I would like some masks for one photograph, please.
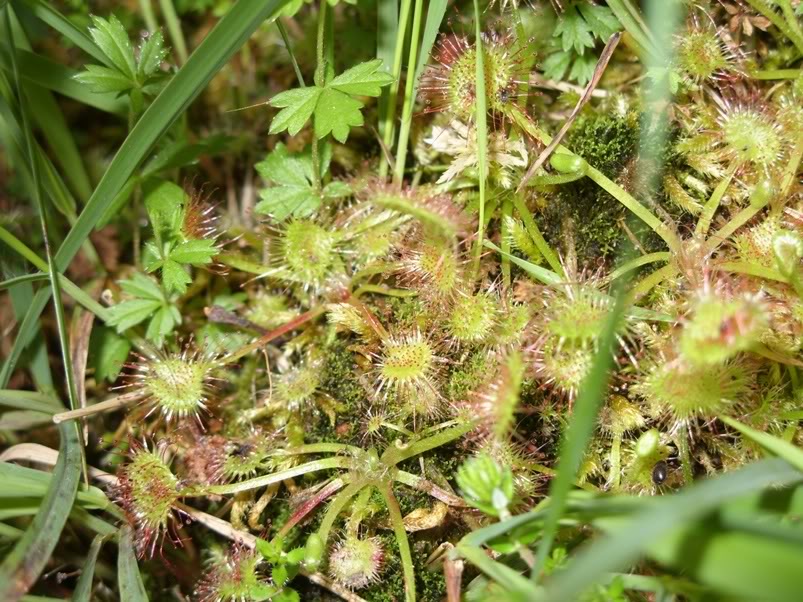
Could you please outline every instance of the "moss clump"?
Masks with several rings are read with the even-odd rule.
[[[325,353],[322,364],[322,375],[319,385],[319,390],[327,394],[346,407],[346,412],[353,410],[358,410],[367,404],[367,395],[365,389],[360,383],[357,377],[358,371],[353,355],[342,340],[338,340],[329,346]]]
[[[478,350],[467,357],[460,365],[456,365],[448,376],[446,391],[449,400],[454,402],[465,400],[470,392],[477,389],[485,380],[489,366],[489,359],[486,350]]]
[[[380,582],[367,589],[361,591],[360,596],[372,602],[398,602],[404,599],[404,588],[402,568],[398,553],[398,545],[391,532],[382,532],[378,536],[388,553]],[[429,556],[436,547],[435,543],[425,540],[411,541],[413,562],[415,569],[417,599],[421,600],[432,601],[444,599],[446,591],[445,581],[442,571],[437,569],[431,570],[425,565]]]
[[[601,256],[605,258],[613,257],[624,239],[619,220],[626,216],[626,209],[613,197],[586,177],[573,183],[562,185],[554,198],[549,201],[545,213],[545,234],[553,248],[561,249],[564,238],[564,222],[569,219],[573,224],[577,255],[581,265],[597,261]],[[567,140],[567,146],[608,177],[616,181],[629,161],[633,158],[637,147],[639,133],[635,117],[598,114],[594,113],[580,117],[572,128]]]

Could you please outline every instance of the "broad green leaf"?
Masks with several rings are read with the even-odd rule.
[[[619,21],[609,8],[586,3],[579,3],[578,8],[582,16],[595,36],[602,40],[606,40],[621,28]]]
[[[163,305],[154,315],[150,322],[146,331],[146,338],[158,346],[161,346],[164,338],[170,334],[181,321],[181,316],[175,305]]]
[[[382,59],[376,59],[356,65],[339,75],[329,82],[328,87],[352,95],[378,97],[381,93],[381,87],[391,84],[395,80],[387,73],[380,70],[382,63]]]
[[[88,363],[94,368],[96,382],[114,382],[119,374],[131,348],[131,343],[125,338],[120,336],[112,329],[101,326],[93,330],[90,343]]]
[[[163,301],[148,299],[131,299],[117,304],[109,308],[111,316],[107,323],[111,326],[115,326],[119,334],[153,316],[163,305]]]
[[[316,139],[321,139],[331,133],[335,139],[342,143],[346,142],[351,127],[361,126],[364,122],[361,110],[363,106],[362,102],[352,98],[346,94],[333,89],[326,88],[321,92],[314,114],[314,130]]]
[[[133,82],[136,78],[136,69],[133,49],[123,24],[112,14],[108,20],[95,16],[91,16],[94,27],[89,30],[92,38],[113,65],[125,76]]]
[[[593,47],[595,44],[590,28],[577,11],[576,7],[572,6],[562,14],[554,31],[552,36],[561,38],[561,45],[564,52],[568,51],[573,48],[578,54],[582,54],[586,48]]]
[[[156,300],[161,302],[165,300],[163,293],[157,283],[152,279],[139,273],[135,273],[130,280],[120,280],[119,284],[122,290],[130,295],[144,299],[149,299]]]
[[[149,35],[147,39],[141,44],[139,54],[137,75],[140,81],[145,81],[148,77],[158,70],[162,62],[168,54],[168,50],[164,46],[164,41],[162,33],[158,30]]]
[[[596,57],[591,52],[583,55],[577,56],[573,63],[568,78],[583,86],[591,79],[595,70],[597,61]]]
[[[96,65],[87,65],[84,71],[75,75],[75,80],[87,86],[91,92],[101,94],[105,93],[124,92],[132,88],[134,83],[118,71],[107,67]]]
[[[545,77],[556,81],[560,81],[566,73],[571,63],[572,55],[570,52],[559,50],[545,59],[542,66]]]
[[[321,198],[313,189],[313,167],[310,153],[298,154],[291,154],[283,144],[279,143],[265,160],[255,165],[257,172],[273,186],[260,191],[261,200],[254,209],[259,213],[271,215],[275,219],[281,221],[292,215],[299,217],[310,215],[321,205]]]
[[[214,256],[218,254],[218,249],[213,240],[205,239],[194,239],[185,241],[179,244],[170,251],[170,259],[175,262],[194,265],[204,265],[212,262]]]
[[[121,528],[119,539],[119,547],[117,567],[119,595],[121,600],[128,602],[148,602],[149,599],[144,586],[137,563],[133,530],[128,526]]]
[[[273,582],[279,586],[283,586],[287,582],[288,578],[288,572],[286,567],[282,565],[279,565],[274,567],[271,573],[271,577]]]
[[[163,283],[167,291],[172,292],[177,292],[183,294],[187,289],[187,285],[191,283],[192,279],[183,265],[175,261],[169,259],[163,262],[161,266]]]
[[[286,91],[275,96],[269,101],[270,105],[282,109],[274,118],[271,124],[269,133],[274,134],[287,130],[290,135],[296,135],[304,126],[310,118],[315,110],[323,89],[312,86],[311,87],[299,88]]]
[[[178,230],[186,197],[184,189],[170,181],[162,181],[146,194],[145,205],[155,237],[160,242],[173,236]]]
[[[386,73],[378,70],[382,64],[379,58],[358,65],[335,77],[324,87],[314,86],[298,88],[283,92],[272,98],[269,102],[272,106],[283,109],[276,115],[270,127],[270,133],[274,134],[287,130],[293,136],[306,124],[310,117],[314,115],[314,129],[316,137],[320,140],[331,132],[338,141],[343,142],[347,139],[350,127],[363,125],[361,110],[364,104],[348,95],[377,96],[381,93],[381,87],[389,84],[394,80]]]
[[[327,198],[341,198],[350,195],[352,191],[350,186],[346,182],[340,181],[333,181],[325,186],[322,191],[322,195]]]

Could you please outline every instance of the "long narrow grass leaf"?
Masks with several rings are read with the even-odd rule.
[[[559,521],[564,509],[568,496],[585,453],[587,444],[593,432],[599,408],[604,398],[604,392],[607,386],[609,372],[613,362],[613,346],[616,341],[617,332],[625,307],[623,294],[619,294],[612,310],[609,315],[590,369],[580,388],[564,439],[561,443],[557,475],[550,485],[550,506],[543,533],[538,549],[537,567],[542,567],[549,556],[557,531]]]
[[[289,0],[268,0],[263,3],[237,2],[196,49],[186,63],[165,87],[143,115],[118,151],[78,219],[55,255],[55,263],[59,271],[65,270],[116,195],[159,138],[188,107],[194,99],[266,18],[276,13]],[[24,348],[30,343],[40,316],[50,295],[50,289],[41,289],[36,295],[19,329],[13,346],[0,372],[0,388],[6,385]],[[46,15],[53,16],[41,3],[36,3],[37,10]]]
[[[81,471],[81,449],[79,443],[77,427],[74,423],[59,425],[61,445],[58,459],[39,510],[25,533],[6,556],[0,568],[0,600],[14,601],[20,599],[38,579],[59,539],[62,530],[72,507],[76,494]],[[6,480],[3,487],[11,486]]]
[[[120,599],[129,602],[148,602],[149,599],[144,586],[137,562],[133,537],[133,532],[130,527],[126,526],[120,530],[117,570],[118,576],[118,584]]]
[[[566,602],[573,601],[603,574],[627,566],[638,559],[653,543],[679,526],[704,516],[724,503],[741,496],[770,487],[780,487],[803,481],[803,474],[781,459],[772,459],[758,462],[733,472],[701,482],[678,494],[665,497],[654,503],[652,507],[623,524],[619,523],[612,533],[593,542],[547,585],[545,599],[551,602]]]
[[[736,420],[726,416],[719,417],[725,424],[738,431],[748,438],[754,441],[773,454],[785,460],[803,472],[803,450],[796,446],[778,437],[754,429]]]
[[[92,588],[96,562],[101,548],[105,539],[103,535],[96,535],[91,544],[79,578],[72,596],[72,602],[91,602],[92,596]]]

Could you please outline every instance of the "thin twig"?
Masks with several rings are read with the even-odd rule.
[[[126,406],[141,400],[146,395],[141,391],[135,391],[117,396],[90,406],[60,413],[54,415],[52,419],[55,424],[107,411],[112,411]]]
[[[621,32],[614,33],[606,44],[598,61],[593,75],[586,87],[584,92],[561,129],[528,170],[518,187],[517,192],[521,191],[536,172],[545,162],[551,154],[560,143],[581,110],[591,97],[603,74],[621,37]]]
[[[177,503],[176,507],[197,522],[217,533],[227,538],[241,543],[252,549],[256,547],[257,538],[250,533],[235,529],[229,522],[181,503]],[[17,460],[23,460],[52,467],[56,465],[60,452],[42,445],[30,443],[24,443],[13,446],[0,454],[0,462],[7,462]],[[348,602],[367,602],[349,590],[332,581],[320,573],[310,573],[302,568],[299,572],[312,582],[326,589],[339,596]],[[117,476],[90,466],[88,470],[91,478],[105,485],[113,485],[117,483]]]
[[[225,537],[253,549],[256,545],[257,538],[250,533],[235,529],[229,522],[183,504],[177,504],[178,508],[200,524]],[[302,568],[299,572],[315,584],[325,588],[349,602],[366,602],[364,599],[329,579],[321,573],[310,573]]]

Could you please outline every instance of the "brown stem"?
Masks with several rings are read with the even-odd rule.
[[[103,412],[116,410],[143,399],[144,395],[141,391],[135,391],[120,395],[115,397],[84,408],[80,408],[56,414],[52,418],[53,422],[57,424],[70,420],[92,415]]]
[[[277,328],[266,333],[251,343],[246,345],[229,355],[222,358],[218,361],[218,365],[226,365],[236,361],[248,354],[261,348],[271,341],[297,328],[307,322],[321,315],[325,309],[323,305],[310,310]]]

